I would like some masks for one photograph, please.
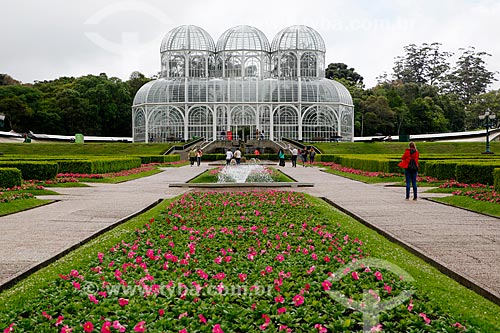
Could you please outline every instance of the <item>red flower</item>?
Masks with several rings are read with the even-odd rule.
[[[94,324],[93,326],[92,322],[89,321],[83,324],[83,328],[84,332],[92,332],[94,329]]]
[[[359,280],[359,276],[357,272],[355,270],[353,273],[352,271],[352,275],[351,273],[353,279],[355,280]]]
[[[215,324],[212,331],[214,333],[224,333],[220,326],[220,324]]]
[[[106,321],[102,326],[101,331],[101,333],[111,333],[111,329],[112,323],[110,321]]]
[[[304,302],[304,297],[302,295],[298,294],[297,295],[293,297],[293,301],[295,306],[299,306],[303,304]]]
[[[129,300],[128,299],[120,298],[119,301],[119,305],[123,307],[124,306],[128,304],[129,302]]]
[[[137,333],[145,332],[145,321],[140,321],[142,322],[137,323],[134,328],[134,332],[139,332]]]

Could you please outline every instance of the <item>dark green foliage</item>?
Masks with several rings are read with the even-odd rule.
[[[174,155],[142,155],[138,157],[140,158],[142,164],[157,163],[171,162],[180,161],[180,155],[172,154]]]
[[[20,186],[22,183],[22,174],[20,170],[16,168],[0,168],[0,188],[9,188],[15,186]]]
[[[457,161],[452,160],[450,161],[427,161],[425,164],[425,175],[443,180],[448,179],[455,179],[456,175],[456,169]]]
[[[28,161],[0,161],[0,167],[5,167],[16,168],[20,170],[22,174],[22,178],[26,180],[46,180],[55,178],[58,172],[58,164],[54,162]]]
[[[495,191],[500,192],[500,168],[495,168],[493,172],[494,183],[494,187]]]
[[[478,183],[490,185],[494,185],[493,169],[500,167],[500,161],[494,164],[492,163],[458,163],[456,167],[456,180],[459,182],[471,184]]]
[[[141,160],[139,157],[121,158],[113,158],[102,157],[86,160],[67,160],[57,161],[61,173],[75,173],[98,174],[121,171],[136,168],[141,166]]]

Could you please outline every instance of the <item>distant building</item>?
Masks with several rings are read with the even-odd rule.
[[[283,137],[307,141],[329,140],[335,137],[343,141],[353,141],[354,129],[354,109],[351,95],[343,85],[335,81],[324,78],[325,62],[325,44],[319,33],[310,27],[298,25],[286,28],[277,33],[271,44],[263,33],[257,28],[245,25],[233,27],[222,34],[216,45],[210,35],[200,27],[189,25],[176,27],[165,35],[161,45],[161,77],[144,85],[136,94],[132,108],[133,138],[135,142],[161,142],[202,136],[208,141],[219,139],[222,132],[237,135],[243,128],[249,139],[263,137],[267,139],[278,141]]]

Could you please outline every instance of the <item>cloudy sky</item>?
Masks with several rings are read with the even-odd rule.
[[[55,0],[0,0],[2,12],[2,31],[0,35],[0,71],[26,83],[38,80],[50,80],[58,77],[105,73],[125,79],[136,69],[149,77],[160,70],[159,46],[164,35],[177,25],[196,24],[209,32],[215,41],[228,28],[243,24],[252,25],[263,31],[271,42],[278,31],[287,26],[301,24],[315,28],[323,37],[327,46],[326,63],[343,62],[356,69],[364,78],[367,88],[375,85],[377,76],[385,72],[390,73],[396,56],[401,55],[404,45],[437,42],[443,43],[442,50],[457,52],[459,48],[474,46],[493,55],[487,59],[488,69],[500,72],[500,0],[301,0],[272,1],[268,0],[88,0],[83,1]],[[491,88],[498,89],[500,85],[497,81]]]

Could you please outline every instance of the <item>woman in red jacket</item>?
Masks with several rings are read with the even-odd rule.
[[[405,169],[406,191],[406,200],[409,200],[410,194],[410,183],[413,189],[413,200],[417,200],[417,185],[418,165],[419,153],[414,142],[409,142],[409,148],[406,149],[402,157],[402,161],[398,165]]]

